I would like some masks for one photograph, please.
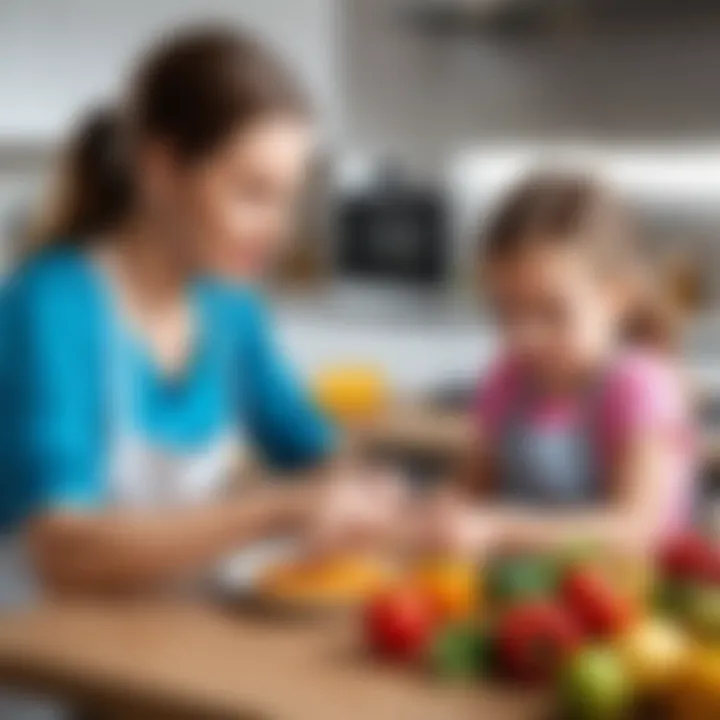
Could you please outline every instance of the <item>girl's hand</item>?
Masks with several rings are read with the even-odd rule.
[[[366,547],[388,540],[396,526],[407,495],[407,484],[398,473],[383,469],[371,469],[348,466],[326,480],[319,489],[315,507],[311,509],[307,539],[311,552],[323,554],[351,548]]]
[[[412,518],[410,528],[410,547],[412,552],[420,554],[441,555],[450,555],[462,557],[474,557],[487,553],[497,540],[496,529],[487,514],[480,515],[463,499],[445,490],[440,492],[420,505]]]

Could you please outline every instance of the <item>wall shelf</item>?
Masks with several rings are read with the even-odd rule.
[[[477,35],[511,39],[556,34],[604,33],[631,30],[646,30],[676,27],[680,24],[704,23],[712,19],[720,21],[720,8],[714,0],[431,0],[421,2],[409,2],[401,13],[403,20],[420,32],[429,36],[442,37]]]

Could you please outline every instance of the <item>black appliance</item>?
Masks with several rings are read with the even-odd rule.
[[[343,278],[353,280],[383,281],[409,285],[432,286],[445,280],[448,263],[448,220],[445,202],[441,194],[433,189],[410,183],[396,173],[385,172],[379,180],[364,189],[340,198],[337,211],[337,269]]]

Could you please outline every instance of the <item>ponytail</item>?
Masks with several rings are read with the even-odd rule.
[[[675,353],[678,349],[683,314],[672,297],[665,296],[661,288],[654,288],[638,292],[631,301],[621,328],[623,341],[629,345],[643,347],[661,352]]]
[[[622,329],[625,341],[634,345],[640,345],[663,351],[676,351],[680,342],[683,325],[688,316],[697,311],[703,303],[705,294],[702,281],[696,269],[683,262],[672,262],[654,270],[652,277],[646,277],[632,289],[628,312]]]
[[[33,234],[36,247],[43,247],[53,243],[87,243],[120,222],[129,210],[131,199],[131,184],[124,151],[120,119],[111,108],[103,108],[95,111],[80,125],[70,139],[60,163],[59,171],[51,188],[51,196]]]

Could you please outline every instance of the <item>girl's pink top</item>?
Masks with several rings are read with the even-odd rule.
[[[688,522],[692,511],[696,448],[695,437],[686,390],[676,368],[660,356],[648,352],[628,351],[616,357],[598,389],[596,433],[597,444],[609,468],[625,442],[648,432],[667,440],[668,456],[664,468],[665,475],[657,486],[667,510],[667,522],[662,529],[674,530]],[[508,357],[501,357],[485,376],[476,396],[476,416],[484,434],[493,442],[498,441],[508,419],[508,413],[517,411],[518,395],[528,384],[521,364]],[[576,401],[541,398],[529,405],[526,421],[547,427],[547,424],[575,422],[587,416]]]

